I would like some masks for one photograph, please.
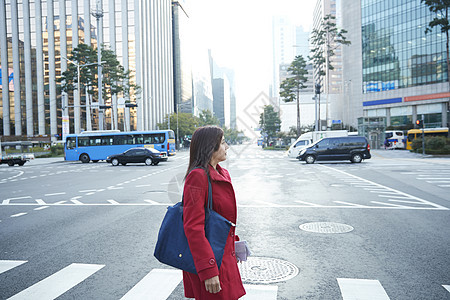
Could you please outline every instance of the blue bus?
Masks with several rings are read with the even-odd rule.
[[[123,132],[111,130],[109,131],[86,131],[79,134],[70,134],[66,136],[65,151],[65,161],[79,161],[86,163],[91,161],[96,162],[100,160],[105,160],[108,156],[121,153],[133,147],[142,147],[153,148],[162,152],[166,152],[168,156],[176,155],[175,146],[175,136],[172,130],[137,131],[129,132]]]

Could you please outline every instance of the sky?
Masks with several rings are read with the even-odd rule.
[[[211,49],[213,57],[219,66],[233,69],[235,73],[235,83],[237,103],[237,116],[243,123],[249,123],[244,112],[259,95],[263,92],[268,95],[272,76],[272,16],[284,16],[289,18],[293,24],[302,26],[306,30],[311,30],[313,11],[316,1],[310,0],[188,0],[187,5],[189,17],[193,31],[193,40],[196,47]],[[254,124],[238,124],[238,129],[243,130],[247,127],[254,127]]]

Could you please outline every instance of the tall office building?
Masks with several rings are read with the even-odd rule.
[[[194,113],[193,88],[193,83],[192,68],[191,64],[192,60],[190,47],[192,40],[190,27],[188,10],[185,1],[172,1],[173,9],[172,15],[173,31],[173,47],[174,69],[174,98],[175,110],[184,113]]]
[[[98,120],[104,117],[103,125],[105,129],[138,130],[154,129],[174,107],[173,102],[172,25],[171,18],[172,4],[170,0],[149,1],[139,0],[105,0],[101,1],[87,0],[80,1],[76,0],[0,0],[0,38],[2,81],[2,90],[2,96],[0,100],[0,133],[4,136],[26,136],[49,135],[53,138],[62,132],[63,115],[69,115],[70,132],[78,133],[83,130],[101,128]],[[77,96],[77,90],[66,95],[59,91],[57,80],[70,62],[63,57],[70,56],[72,49],[83,43],[96,47],[102,43],[115,52],[121,65],[131,72],[132,80],[143,89],[139,95],[118,95],[104,100],[114,109],[101,110],[91,105],[91,101],[99,101],[86,96],[85,87],[81,88],[81,94]],[[138,108],[125,108],[120,98],[137,103]]]
[[[364,117],[384,120],[386,126],[411,127],[417,118],[425,117],[425,127],[437,127],[448,126],[448,114],[450,93],[447,73],[445,36],[437,27],[425,35],[425,30],[428,24],[435,16],[423,2],[415,0],[394,1],[382,0],[364,0],[358,1],[342,0],[342,17],[343,27],[348,30],[348,38],[352,41],[352,45],[343,49],[344,85],[345,89],[343,117],[347,122],[356,127],[358,118]],[[374,140],[379,140],[381,134],[374,130],[371,134]]]
[[[319,76],[319,69],[315,68],[314,71],[314,77],[315,83],[320,83],[322,87],[322,92],[329,94],[337,94],[341,93],[342,87],[342,54],[341,56],[342,47],[341,45],[330,42],[329,46],[328,44],[329,49],[333,49],[334,55],[329,58],[330,62],[334,69],[332,70],[328,70],[329,74],[323,76]],[[315,7],[314,11],[313,20],[313,29],[321,30],[323,18],[329,15],[336,17],[337,13],[337,8],[336,0],[318,0]],[[325,50],[326,44],[323,44],[325,54]],[[334,100],[330,97],[330,101]],[[315,44],[310,46],[315,47]]]

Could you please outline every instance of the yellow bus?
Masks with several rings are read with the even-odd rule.
[[[433,136],[441,136],[448,137],[449,132],[449,128],[445,127],[443,128],[425,128],[424,131],[425,138]],[[422,136],[422,129],[411,129],[407,131],[407,142],[406,149],[411,151],[412,147],[411,146],[414,139],[423,137]]]

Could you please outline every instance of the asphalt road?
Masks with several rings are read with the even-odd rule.
[[[249,243],[253,257],[240,267],[251,299],[450,299],[450,158],[424,157],[404,151],[372,151],[373,158],[358,164],[342,162],[308,164],[284,157],[282,152],[264,151],[253,145],[241,145],[230,148],[228,160],[221,165],[230,171],[239,205],[237,234]],[[0,166],[0,299],[54,299],[183,299],[183,290],[179,272],[161,264],[152,256],[158,230],[167,206],[180,200],[184,174],[187,166],[187,152],[180,153],[157,166],[131,165],[114,167],[105,163],[64,162],[59,159],[37,159],[21,167]]]

